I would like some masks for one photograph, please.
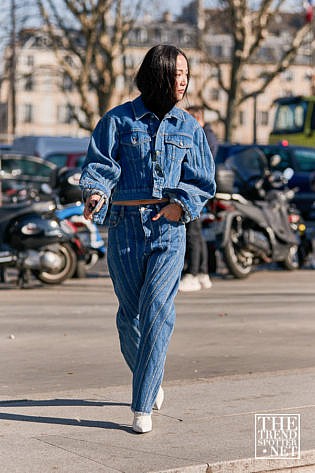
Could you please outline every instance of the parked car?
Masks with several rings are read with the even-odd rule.
[[[5,204],[9,202],[17,202],[24,199],[28,188],[39,190],[42,185],[47,184],[54,186],[55,177],[58,169],[56,165],[50,162],[34,156],[26,156],[18,154],[0,154],[0,203]]]
[[[225,143],[220,145],[216,157],[216,165],[223,164],[229,156],[239,153],[252,147],[259,148],[265,155],[272,171],[286,172],[288,178],[288,188],[298,188],[293,201],[300,211],[304,219],[309,220],[315,220],[315,148],[290,145],[286,146],[281,144],[275,145],[265,145],[257,144],[245,145]]]
[[[68,136],[36,136],[28,135],[16,138],[13,143],[11,148],[10,153],[37,156],[42,158],[55,164],[59,167],[81,167],[84,161],[89,141],[88,137],[81,138]]]
[[[7,143],[0,143],[0,152],[3,153],[9,152],[11,148],[11,145]]]

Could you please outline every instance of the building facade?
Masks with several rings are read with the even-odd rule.
[[[42,31],[34,30],[27,33],[18,43],[16,49],[15,93],[16,99],[16,119],[15,136],[28,134],[39,135],[60,135],[85,136],[89,134],[86,130],[81,130],[73,116],[73,110],[79,111],[79,97],[69,78],[58,65],[55,54],[49,46],[49,42]],[[190,61],[192,75],[187,97],[181,107],[200,103],[200,89],[210,103],[224,115],[227,97],[219,86],[215,67],[203,63],[201,55],[197,47],[197,28],[193,21],[183,18],[175,21],[167,14],[159,21],[152,21],[147,18],[130,32],[126,55],[122,58],[125,74],[117,77],[116,83],[117,103],[121,101],[122,95],[125,100],[132,99],[138,93],[133,84],[134,74],[148,48],[159,43],[168,43],[177,45],[185,51]],[[304,46],[300,51],[294,64],[274,80],[262,94],[248,100],[241,106],[237,119],[237,127],[234,134],[234,142],[249,143],[256,137],[258,142],[267,143],[273,119],[273,101],[278,97],[288,95],[311,94],[313,73],[310,64],[310,49]],[[251,76],[253,81],[273,66],[276,57],[287,39],[285,33],[270,36],[256,61],[246,66],[246,86],[250,88]],[[213,57],[220,61],[223,79],[227,81],[230,71],[231,36],[226,31],[210,30],[207,39]],[[11,141],[14,137],[10,131],[12,121],[10,101],[10,81],[5,80],[5,72],[0,85],[0,141]],[[211,121],[219,139],[223,139],[224,131],[214,112],[206,111],[206,119]]]

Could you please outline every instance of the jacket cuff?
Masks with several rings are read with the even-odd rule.
[[[175,197],[171,197],[170,199],[170,203],[176,204],[180,206],[181,207],[183,211],[180,221],[184,223],[188,223],[191,219],[191,216],[188,210],[181,200]]]

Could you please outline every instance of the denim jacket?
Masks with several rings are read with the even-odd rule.
[[[160,121],[155,114],[148,110],[139,95],[135,100],[118,106],[106,113],[97,125],[92,135],[83,167],[80,184],[85,199],[93,193],[106,194],[106,202],[94,218],[95,223],[102,223],[106,216],[110,196],[112,201],[169,198],[171,202],[178,202],[183,208],[183,222],[197,219],[206,201],[215,194],[214,163],[203,129],[190,114],[175,106]]]

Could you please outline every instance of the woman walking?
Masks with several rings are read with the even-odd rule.
[[[127,102],[107,112],[99,122],[92,135],[80,182],[85,203],[84,217],[103,223],[111,199],[108,241],[108,267],[119,303],[117,325],[122,353],[133,374],[132,399],[131,408],[134,414],[133,430],[142,433],[152,430],[152,407],[160,408],[164,398],[162,383],[166,354],[175,323],[174,299],[177,292],[185,257],[185,223],[198,217],[205,202],[215,194],[213,159],[203,131],[192,116],[175,105],[184,98],[189,83],[189,66],[185,53],[172,45],[159,45],[150,49],[145,56],[136,77],[136,84],[141,94],[134,100]]]

